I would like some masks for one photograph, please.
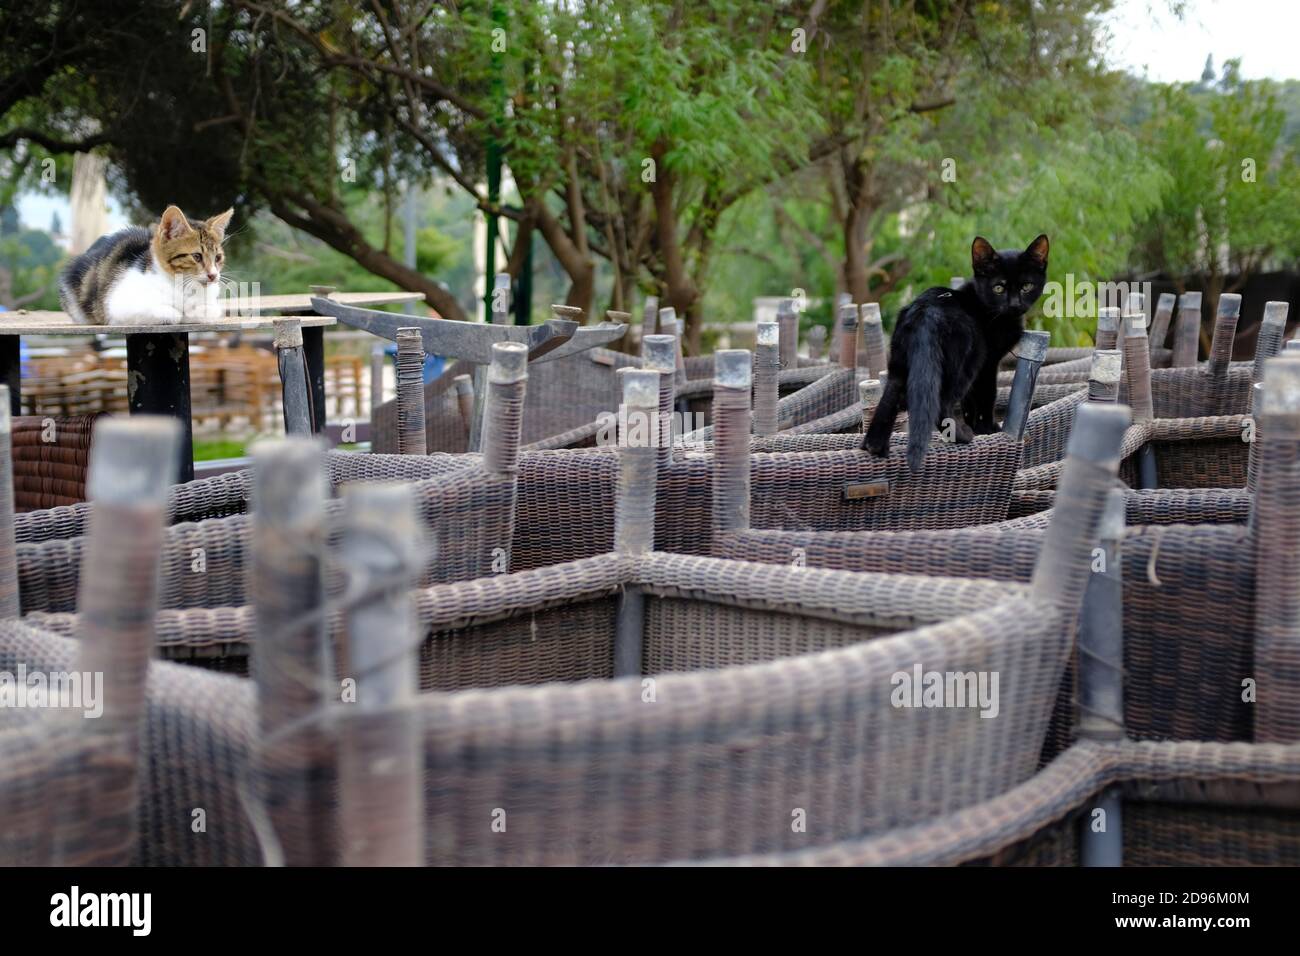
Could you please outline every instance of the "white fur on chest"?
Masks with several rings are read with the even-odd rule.
[[[223,314],[220,281],[204,285],[194,282],[183,282],[154,268],[145,271],[127,270],[114,282],[105,300],[106,323],[112,325],[143,323],[164,324],[219,319]]]

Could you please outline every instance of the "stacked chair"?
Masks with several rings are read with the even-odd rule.
[[[19,517],[0,499],[0,672],[103,672],[105,722],[73,719],[68,707],[0,709],[0,862],[361,865],[739,863],[1087,864],[1294,863],[1300,858],[1300,621],[1292,605],[1300,529],[1289,515],[1300,492],[1300,365],[1263,334],[1256,366],[1151,368],[1152,350],[1141,315],[1123,316],[1113,348],[1061,359],[1089,365],[1063,396],[1037,401],[1051,353],[1041,333],[1024,339],[1006,393],[1005,431],[963,445],[935,442],[921,474],[909,474],[898,447],[883,461],[859,451],[861,420],[876,397],[885,352],[859,309],[838,343],[854,366],[824,372],[782,398],[790,351],[782,323],[760,329],[755,351],[723,350],[691,370],[706,375],[711,426],[674,445],[668,420],[684,393],[676,336],[646,333],[641,356],[610,373],[622,397],[611,443],[608,419],[564,447],[521,448],[533,375],[523,346],[494,347],[480,455],[428,453],[423,385],[399,374],[398,455],[329,454],[299,435],[259,447],[250,471],[170,489],[151,479],[175,451],[175,432],[148,419],[103,422],[91,451],[90,503]],[[1155,405],[1157,375],[1187,369],[1207,376],[1170,387],[1186,404]],[[1234,440],[1232,463],[1196,472]]]

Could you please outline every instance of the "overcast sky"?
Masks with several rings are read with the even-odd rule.
[[[1110,29],[1110,39],[1102,45],[1102,58],[1113,68],[1125,69],[1161,82],[1194,81],[1199,79],[1207,54],[1213,54],[1216,72],[1225,60],[1240,57],[1245,78],[1300,79],[1300,0],[1189,0],[1182,20],[1171,14],[1168,0],[1122,0],[1105,20]]]
[[[1169,0],[1121,0],[1105,19],[1108,36],[1102,38],[1101,55],[1110,68],[1124,69],[1160,82],[1194,81],[1200,78],[1207,54],[1213,54],[1216,72],[1228,58],[1241,57],[1243,74],[1248,78],[1300,79],[1300,0],[1188,0],[1182,20],[1171,13]],[[67,226],[68,204],[62,197],[27,195],[19,199],[19,213],[25,225],[47,229],[56,210]],[[110,198],[109,228],[117,229],[127,224],[117,203]]]

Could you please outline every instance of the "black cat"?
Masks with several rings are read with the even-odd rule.
[[[993,419],[998,362],[1017,343],[1023,331],[1022,318],[1044,290],[1048,257],[1048,236],[1040,235],[1023,251],[995,251],[987,240],[977,236],[972,245],[973,278],[954,291],[939,287],[930,288],[900,312],[891,342],[885,389],[863,440],[863,447],[878,457],[888,456],[890,436],[900,409],[908,410],[908,465],[913,472],[920,472],[933,429],[941,427],[944,415],[959,405],[961,410],[954,416],[955,439],[968,444],[975,434],[988,434],[999,430]]]

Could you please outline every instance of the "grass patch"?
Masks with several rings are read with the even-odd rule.
[[[245,441],[225,438],[207,439],[196,438],[193,443],[194,461],[201,461],[244,457],[246,453]]]

